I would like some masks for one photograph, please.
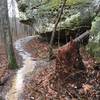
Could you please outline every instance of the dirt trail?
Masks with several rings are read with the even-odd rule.
[[[21,100],[21,97],[20,99],[22,92],[23,94],[24,83],[24,79],[26,74],[27,75],[29,73],[34,72],[32,71],[36,72],[36,70],[41,63],[41,65],[44,64],[42,65],[47,64],[45,62],[40,60],[38,61],[36,61],[36,59],[32,57],[32,55],[28,52],[25,50],[25,47],[26,43],[27,43],[33,39],[33,38],[37,38],[40,36],[27,36],[29,37],[22,38],[16,41],[14,45],[16,50],[18,51],[18,55],[22,57],[22,68],[19,69],[16,73],[15,77],[13,78],[12,85],[11,89],[9,90],[5,98],[7,99],[5,100]],[[42,67],[44,66],[40,66]]]

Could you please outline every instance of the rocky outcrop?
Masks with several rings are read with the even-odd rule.
[[[57,30],[55,34],[55,41],[58,41],[58,33],[60,33],[60,40],[66,42],[66,38],[64,37],[67,37],[67,41],[69,41],[69,38],[70,36],[74,38],[79,35],[86,31],[86,30],[91,29],[92,34],[93,32],[92,38],[94,38],[89,40],[93,42],[94,42],[97,40],[98,40],[97,44],[100,40],[98,37],[100,37],[99,34],[100,32],[97,27],[98,27],[99,24],[95,24],[95,23],[99,23],[100,15],[95,13],[97,13],[100,11],[100,7],[98,11],[98,7],[100,6],[100,0],[67,0],[66,5],[64,9],[63,14],[57,28]],[[18,6],[20,13],[20,21],[26,24],[33,26],[33,27],[37,33],[41,33],[42,36],[48,40],[50,40],[51,34],[54,27],[55,21],[57,17],[57,14],[60,10],[62,3],[62,1],[60,0],[29,0],[31,1],[25,0],[17,0],[18,2]],[[93,30],[96,30],[97,28],[98,32]],[[89,50],[91,46],[89,44]],[[94,19],[95,17],[95,22],[94,22],[93,18]],[[88,37],[87,39],[84,41],[87,41]],[[95,39],[94,37],[95,35]]]
[[[51,1],[45,0],[30,0],[30,2],[27,0],[18,0],[18,5],[20,13],[20,18],[21,22],[26,23],[24,24],[29,24],[34,26],[36,30],[37,31],[41,33],[47,32],[48,31],[52,31],[53,27],[54,27],[55,19],[57,15],[59,9],[60,9],[62,2],[59,0],[49,0]],[[95,3],[91,0],[73,0],[75,1],[71,0],[68,0],[66,3],[66,7],[65,7],[63,15],[60,22],[58,26],[58,30],[60,28],[65,28],[63,29],[67,28],[71,29],[81,26],[89,26],[91,23],[92,17],[94,16],[93,12],[95,12],[94,10],[93,3]],[[37,26],[38,28],[37,30],[36,28]],[[95,1],[97,0],[93,0]]]

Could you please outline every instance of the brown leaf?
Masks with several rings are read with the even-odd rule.
[[[85,93],[89,92],[92,88],[92,85],[87,84],[83,84],[83,86],[82,86],[84,90]]]

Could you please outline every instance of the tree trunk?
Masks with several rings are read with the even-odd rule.
[[[18,67],[16,61],[13,47],[12,38],[10,31],[10,25],[9,21],[8,12],[7,0],[0,0],[0,8],[1,6],[0,17],[2,21],[3,19],[3,26],[2,24],[3,30],[2,28],[3,32],[3,34],[2,32],[4,39],[4,41],[7,53],[8,60],[9,64],[9,68],[14,69]]]

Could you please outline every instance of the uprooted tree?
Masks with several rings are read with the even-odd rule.
[[[85,44],[88,42],[89,36],[89,31],[88,31],[83,34],[82,35],[78,34],[78,36],[80,37],[76,38],[71,36],[69,36],[69,40],[70,42],[66,45],[65,45],[62,47],[58,49],[58,52],[56,56],[56,65],[57,63],[56,72],[58,69],[58,72],[61,71],[61,68],[64,72],[66,68],[66,66],[71,66],[81,69],[85,69],[84,64],[83,64],[79,50],[79,48],[80,48],[78,44],[79,44],[80,40],[81,42],[82,40],[84,45],[84,39],[86,43]],[[56,20],[53,31],[51,37],[49,49],[49,57],[52,58],[53,54],[53,46],[52,48],[53,43],[56,30],[56,29],[61,18],[61,16],[63,12],[63,10],[67,0],[64,0],[62,5],[61,8],[59,15],[58,13],[58,18]],[[96,12],[95,16],[97,16],[98,12],[99,14],[100,6],[96,9],[95,14]],[[65,66],[63,69],[62,66]],[[59,36],[58,36],[59,38],[61,37]],[[73,40],[75,38],[74,42]]]

